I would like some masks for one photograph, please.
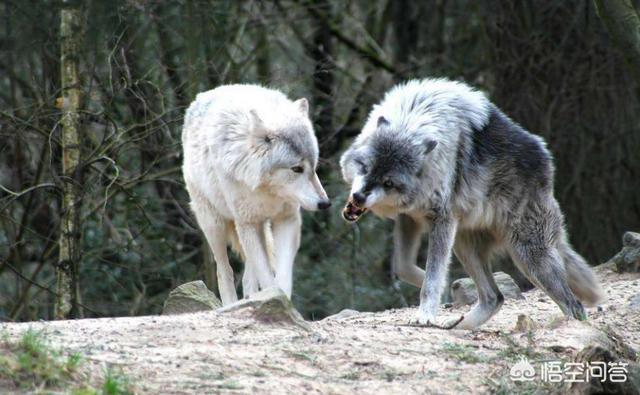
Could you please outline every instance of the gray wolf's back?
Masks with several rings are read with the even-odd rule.
[[[471,150],[466,173],[474,174],[478,166],[487,170],[491,175],[489,189],[490,194],[497,195],[509,194],[513,192],[514,187],[522,188],[521,192],[529,191],[534,192],[546,191],[552,194],[553,184],[553,167],[552,158],[542,139],[528,132],[510,119],[499,109],[495,106],[491,105],[487,124],[481,129],[473,129],[471,133]]]

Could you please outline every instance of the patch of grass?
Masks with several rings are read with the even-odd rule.
[[[542,354],[534,350],[534,344],[532,334],[532,332],[527,332],[527,346],[522,346],[515,341],[512,337],[505,333],[500,335],[507,345],[506,349],[502,350],[498,353],[498,357],[511,361],[518,360],[524,356],[525,357],[530,360],[542,359]]]
[[[0,356],[0,378],[14,383],[17,388],[26,389],[59,387],[64,382],[73,381],[81,360],[77,353],[66,357],[60,352],[50,347],[40,332],[28,330],[17,343],[13,344],[5,339],[0,347],[4,355]]]
[[[338,377],[342,378],[340,379],[351,380],[357,380],[360,378],[360,374],[357,370],[353,370],[355,371],[348,372]]]
[[[470,346],[446,342],[445,341],[441,350],[455,359],[469,363],[475,363],[486,362],[488,359],[478,353],[478,350]]]
[[[129,378],[121,371],[115,371],[109,367],[105,373],[105,379],[101,389],[100,395],[132,395],[133,393],[131,384]]]
[[[512,381],[509,377],[509,372],[507,369],[501,376],[501,380],[486,379],[485,383],[490,389],[490,393],[496,395],[510,395],[514,394],[525,395],[536,395],[559,394],[563,393],[562,386],[557,383],[551,383],[540,380],[518,382]]]
[[[76,395],[128,395],[133,394],[132,387],[128,378],[121,372],[116,372],[110,369],[105,370],[103,385],[97,389],[87,383],[88,377],[81,372],[83,360],[82,355],[78,353],[73,353],[66,355],[61,351],[53,348],[47,341],[42,332],[27,330],[17,342],[11,342],[7,334],[3,334],[0,344],[0,382],[11,383],[18,389],[25,391],[42,393],[59,392],[54,390],[64,389],[65,393]]]
[[[244,388],[243,386],[236,381],[232,380],[229,380],[222,383],[218,384],[217,383],[217,388],[224,389],[235,390],[239,390]]]
[[[382,372],[382,378],[384,378],[387,382],[391,382],[398,378],[398,377],[407,375],[407,373],[400,372],[396,370],[392,369],[387,369]]]

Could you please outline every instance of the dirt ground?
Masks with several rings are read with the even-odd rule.
[[[212,312],[169,316],[156,316],[10,324],[0,324],[0,330],[15,340],[27,329],[42,330],[53,345],[69,352],[81,352],[91,370],[100,371],[107,366],[119,366],[131,379],[138,394],[260,393],[281,394],[316,393],[328,394],[373,393],[509,393],[531,391],[531,387],[517,385],[509,380],[509,369],[523,354],[537,358],[570,360],[590,339],[594,327],[618,334],[631,348],[640,349],[640,308],[631,308],[630,297],[640,294],[640,274],[616,274],[606,267],[598,267],[597,271],[607,296],[600,309],[590,308],[587,323],[562,319],[559,308],[538,289],[525,293],[525,300],[507,300],[501,311],[478,331],[444,330],[407,326],[415,313],[415,308],[392,310],[375,313],[360,313],[344,318],[334,318],[310,323],[310,332],[298,327],[258,323],[238,315]],[[533,322],[534,330],[521,332],[514,330],[519,314],[526,314]],[[450,308],[441,310],[440,319],[461,314],[465,310]],[[561,390],[561,387],[550,387],[546,390]]]

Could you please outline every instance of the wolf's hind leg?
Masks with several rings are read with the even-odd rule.
[[[491,235],[478,231],[458,231],[453,249],[456,256],[467,273],[475,282],[478,294],[478,301],[469,313],[465,314],[464,319],[454,328],[467,329],[473,329],[481,325],[488,320],[499,310],[503,303],[504,298],[494,280],[489,261],[491,250],[495,242]]]
[[[519,269],[531,282],[542,290],[556,302],[565,315],[573,317],[580,320],[586,320],[586,313],[583,306],[576,298],[569,286],[567,279],[567,275],[561,255],[555,247],[542,246],[533,242],[529,242],[519,239],[512,242],[510,248],[510,254],[514,262]]]
[[[395,222],[394,229],[394,248],[392,262],[393,272],[402,280],[417,287],[421,287],[425,277],[425,272],[417,266],[418,251],[421,243],[421,237],[425,229],[424,224],[417,222],[412,218],[404,214],[400,214]]]
[[[203,232],[212,251],[216,264],[216,273],[220,295],[223,305],[227,305],[237,301],[237,296],[235,288],[234,274],[229,262],[227,250],[227,234],[225,222],[222,218],[218,218],[208,203],[203,203],[193,201],[192,206],[198,222]]]

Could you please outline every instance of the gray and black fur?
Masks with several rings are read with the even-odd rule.
[[[554,161],[541,138],[528,132],[510,119],[482,94],[463,84],[442,79],[411,81],[392,89],[373,110],[361,134],[341,158],[343,176],[352,186],[349,210],[345,209],[345,219],[356,220],[367,208],[379,215],[395,219],[393,267],[400,279],[422,288],[418,321],[423,324],[434,324],[452,251],[475,282],[479,293],[478,303],[456,327],[474,328],[487,321],[502,306],[503,298],[492,276],[490,259],[494,254],[507,253],[521,272],[555,301],[566,315],[579,319],[587,319],[582,303],[595,304],[601,297],[601,290],[593,273],[582,257],[568,244],[562,213],[553,194]],[[429,230],[426,272],[416,266],[421,235]]]

